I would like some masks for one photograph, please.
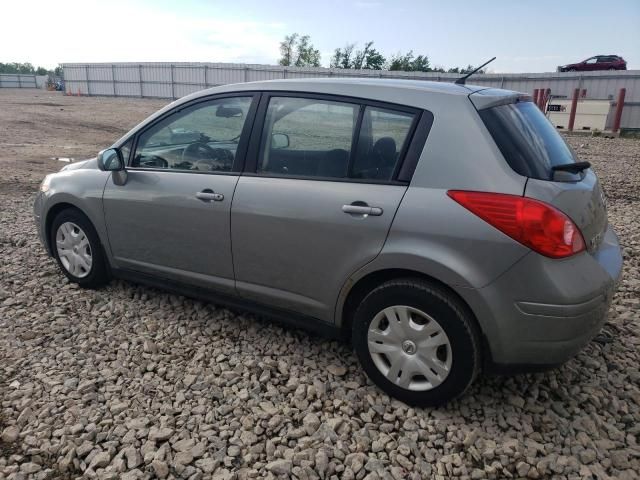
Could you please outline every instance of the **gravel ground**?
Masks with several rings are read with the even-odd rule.
[[[593,162],[608,195],[610,219],[620,235],[625,257],[624,276],[602,333],[575,358],[561,368],[542,374],[482,378],[464,397],[441,409],[414,409],[389,398],[367,381],[348,346],[282,327],[256,317],[117,280],[99,291],[86,291],[69,284],[38,243],[31,215],[32,197],[43,174],[62,165],[49,157],[90,155],[105,146],[164,102],[137,99],[71,98],[45,92],[0,90],[0,329],[0,479],[45,478],[296,478],[303,479],[540,478],[638,478],[640,474],[640,269],[640,143],[633,140],[569,137],[582,159]]]

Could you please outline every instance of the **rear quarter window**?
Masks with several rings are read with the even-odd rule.
[[[576,162],[576,157],[573,151],[533,102],[518,102],[481,110],[479,114],[505,159],[512,169],[519,174],[527,177],[544,180],[553,180],[552,166]]]

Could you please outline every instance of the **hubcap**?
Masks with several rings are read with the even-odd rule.
[[[405,340],[402,344],[402,347],[403,351],[407,354],[412,355],[416,353],[416,347],[415,343],[409,340]]]
[[[380,311],[371,322],[368,332],[368,346],[371,357],[378,370],[389,380],[401,388],[416,391],[430,390],[441,384],[448,377],[452,363],[452,354],[450,341],[440,324],[429,315],[418,309],[407,306],[391,306]]]
[[[90,273],[92,265],[92,254],[90,244],[88,238],[85,233],[79,226],[72,222],[65,222],[59,226],[56,235],[56,247],[59,259],[65,269],[75,277],[82,278],[86,276]]]

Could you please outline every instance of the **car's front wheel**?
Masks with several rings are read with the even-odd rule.
[[[478,332],[471,314],[463,303],[452,293],[441,286],[417,279],[408,278],[388,281],[371,291],[364,299],[355,313],[352,330],[353,345],[364,370],[372,381],[388,394],[409,404],[419,406],[435,406],[446,402],[462,394],[472,383],[480,370],[481,362],[481,350]]]
[[[87,288],[96,288],[105,284],[108,280],[108,272],[101,245],[97,233],[88,218],[81,211],[74,209],[65,209],[58,214],[52,223],[50,240],[57,263],[65,275],[73,282]]]

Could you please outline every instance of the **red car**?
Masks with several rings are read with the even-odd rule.
[[[615,55],[600,55],[591,57],[581,62],[557,67],[559,72],[586,71],[609,70],[627,70],[627,62],[622,57]]]

